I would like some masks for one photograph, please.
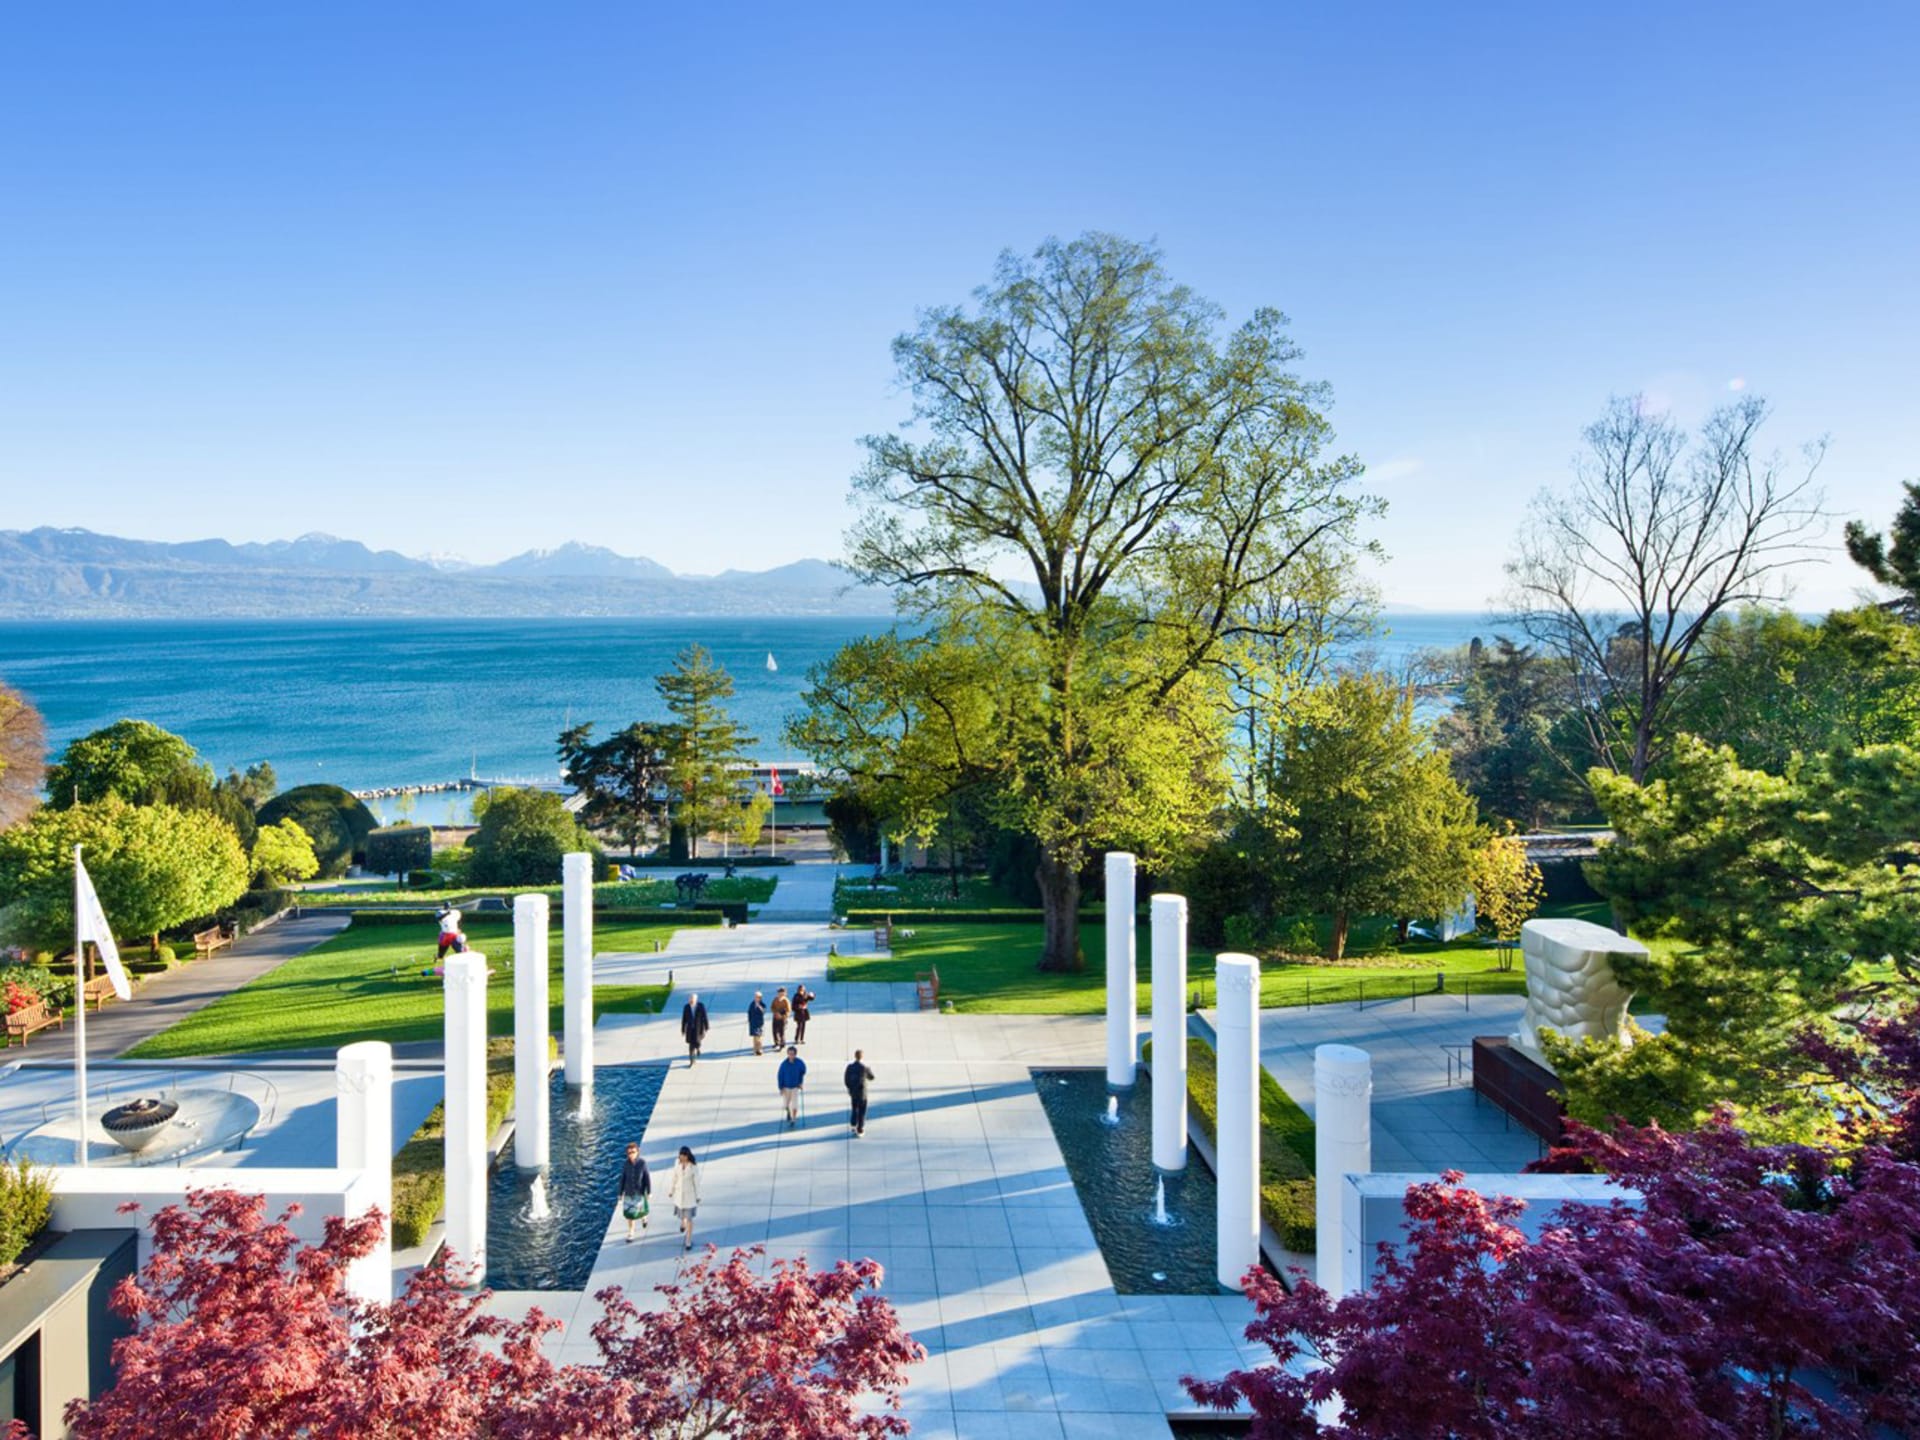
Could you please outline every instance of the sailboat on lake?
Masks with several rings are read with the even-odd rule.
[[[770,672],[777,672],[779,667],[772,653],[768,652],[766,659],[766,669]]]

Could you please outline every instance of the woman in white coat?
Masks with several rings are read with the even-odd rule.
[[[683,1235],[683,1251],[691,1249],[693,1225],[699,1201],[699,1178],[696,1160],[690,1148],[682,1146],[668,1181],[667,1195]]]

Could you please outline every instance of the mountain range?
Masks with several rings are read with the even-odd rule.
[[[728,570],[718,576],[682,575],[650,558],[624,556],[602,546],[571,542],[551,550],[531,550],[494,564],[474,565],[449,555],[413,557],[321,533],[263,543],[145,541],[99,534],[88,530],[44,527],[26,531],[0,531],[0,618],[245,617],[806,614],[884,615],[893,609],[886,591],[862,586],[826,560],[809,559],[759,572]]]

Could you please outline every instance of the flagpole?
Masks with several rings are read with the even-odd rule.
[[[75,974],[75,1027],[76,1055],[75,1070],[77,1086],[77,1162],[82,1169],[88,1166],[88,1146],[86,1128],[88,1086],[85,1019],[84,941],[82,937],[83,909],[81,894],[81,845],[74,846]]]

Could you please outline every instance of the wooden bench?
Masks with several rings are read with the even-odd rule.
[[[233,937],[227,933],[223,927],[217,925],[193,935],[193,942],[197,958],[204,958],[212,955],[220,949],[233,943]]]
[[[938,1009],[940,984],[937,968],[916,975],[916,981],[918,1008],[922,1010]]]
[[[92,1002],[96,1011],[102,1008],[107,999],[115,997],[116,993],[111,977],[103,974],[85,982],[82,992],[85,1002]]]
[[[43,1001],[6,1015],[7,1046],[11,1046],[16,1036],[24,1047],[31,1034],[48,1027],[61,1027],[64,1023],[63,1015],[50,1010]]]

